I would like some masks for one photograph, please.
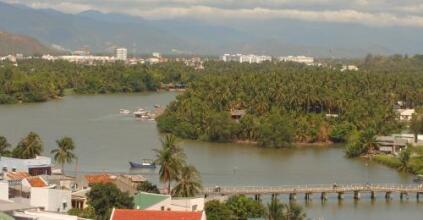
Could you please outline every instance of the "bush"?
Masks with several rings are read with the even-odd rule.
[[[372,160],[373,160],[377,162],[395,169],[399,168],[401,165],[401,163],[399,159],[391,155],[380,154],[372,156]]]

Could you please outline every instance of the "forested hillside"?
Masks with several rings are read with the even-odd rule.
[[[21,35],[5,32],[0,32],[0,56],[5,56],[10,54],[15,55],[16,53],[20,53],[28,56],[36,54],[49,54],[58,52],[45,46],[35,39],[27,36]]]

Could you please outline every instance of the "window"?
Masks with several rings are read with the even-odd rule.
[[[196,211],[198,207],[198,205],[193,205],[192,207],[192,211]]]
[[[161,208],[161,211],[164,211],[165,209],[165,207],[163,205]]]
[[[12,168],[12,172],[16,172],[16,168]]]
[[[3,172],[7,172],[8,171],[7,167],[3,167],[2,170]]]

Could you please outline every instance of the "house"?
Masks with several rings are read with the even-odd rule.
[[[77,191],[78,189],[78,185],[76,182],[76,178],[74,177],[63,175],[59,174],[59,175],[54,174],[52,175],[40,175],[39,177],[41,178],[47,182],[47,185],[54,186],[58,189],[67,189],[73,191]]]
[[[232,110],[230,111],[231,117],[231,118],[235,120],[240,120],[244,115],[245,117],[246,111],[247,110]]]
[[[1,167],[3,173],[12,171],[13,172],[26,172],[30,174],[31,176],[42,175],[42,174],[51,175],[51,158],[48,157],[38,156],[36,158],[30,159],[23,159],[7,157],[0,157],[0,169]]]
[[[81,209],[81,210],[87,207],[88,207],[87,200],[88,202],[88,199],[87,194],[90,192],[91,188],[86,188],[72,193],[71,196],[71,202],[72,208]]]
[[[204,207],[204,202],[205,204],[204,198],[173,198],[169,195],[156,194],[144,192],[140,192],[134,196],[134,204],[135,209],[144,210],[168,211],[203,211]]]
[[[401,121],[409,121],[411,120],[413,115],[415,112],[415,110],[413,109],[398,109],[396,110],[399,115],[400,122]]]
[[[21,211],[13,212],[12,216],[20,220],[76,220],[80,219],[76,216],[74,216],[58,213],[47,212],[39,210],[27,210],[25,211]],[[1,216],[0,219],[2,219]]]
[[[31,192],[30,205],[36,207],[42,207],[45,211],[54,212],[67,212],[71,207],[71,190],[62,190],[58,189],[44,188],[32,187]]]
[[[139,210],[117,209],[113,209],[110,220],[206,220],[206,216],[205,212],[194,212],[174,211],[153,211]]]
[[[117,177],[113,175],[107,174],[100,174],[96,175],[87,175],[85,176],[86,182],[88,185],[89,186],[95,184],[101,184],[112,183]]]
[[[376,143],[378,147],[378,150],[383,153],[394,154],[400,153],[401,149],[406,148],[406,147],[408,143],[407,139],[399,138],[392,136],[377,136],[376,139]]]
[[[28,177],[22,180],[21,185],[23,191],[25,191],[29,192],[32,187],[47,187],[48,185],[48,183],[42,178],[38,176],[33,176],[35,177]]]
[[[111,181],[123,192],[127,192],[131,195],[133,195],[137,193],[138,192],[137,188],[139,184],[146,181],[146,178],[141,175],[120,175]]]

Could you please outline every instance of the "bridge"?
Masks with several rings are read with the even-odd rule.
[[[423,195],[423,185],[413,184],[406,185],[398,184],[356,184],[334,185],[327,184],[325,185],[305,185],[283,186],[227,186],[205,187],[202,193],[205,197],[224,196],[238,195],[238,194],[255,196],[256,200],[260,199],[260,195],[270,195],[275,198],[279,195],[288,195],[290,200],[295,200],[298,194],[303,195],[305,200],[311,200],[313,194],[318,194],[322,200],[328,200],[328,194],[335,194],[339,200],[344,199],[344,194],[353,194],[353,199],[357,200],[360,199],[360,195],[364,193],[368,193],[371,199],[375,199],[377,193],[384,193],[386,199],[388,200],[392,199],[392,193],[398,193],[401,199],[409,197],[409,194],[415,194],[418,201],[421,193]]]

